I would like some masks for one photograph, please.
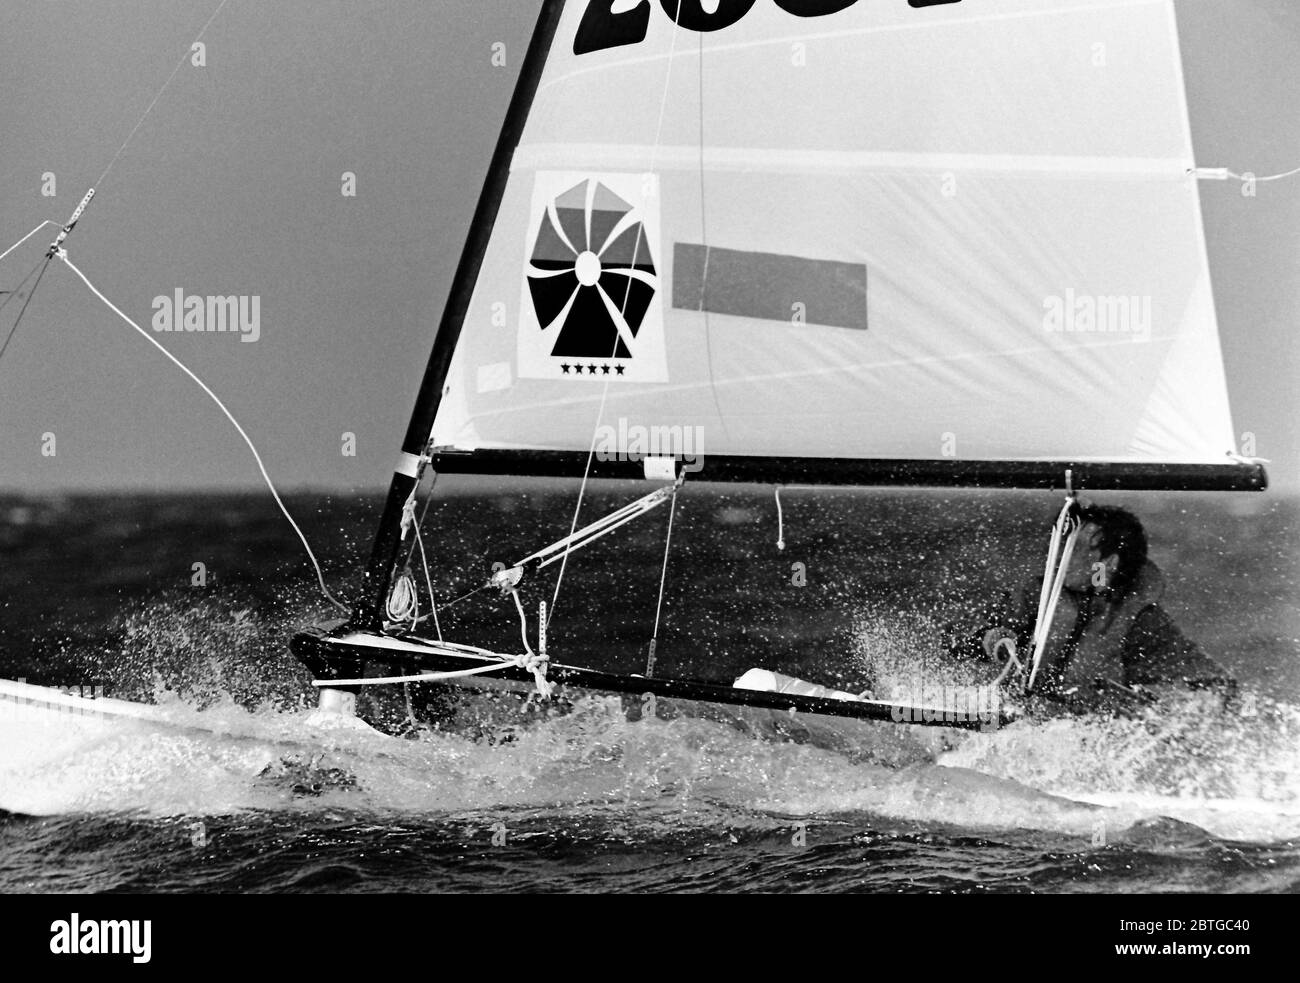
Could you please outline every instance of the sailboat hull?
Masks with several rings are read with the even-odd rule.
[[[563,701],[589,694],[616,694],[691,704],[753,708],[782,714],[888,722],[919,726],[985,730],[1009,724],[1015,717],[1003,709],[994,715],[952,713],[951,709],[917,706],[881,700],[850,700],[742,688],[696,679],[616,674],[588,668],[552,663],[546,677],[556,687],[552,699]],[[485,656],[460,652],[432,640],[355,630],[337,621],[302,630],[291,640],[291,649],[321,683],[336,680],[402,677],[451,672],[480,667],[497,661]],[[504,662],[493,673],[446,681],[467,688],[536,692],[532,672]],[[339,684],[342,690],[364,690],[370,686]]]

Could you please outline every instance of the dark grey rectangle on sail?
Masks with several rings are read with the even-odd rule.
[[[687,243],[674,244],[673,308],[796,323],[797,304],[803,305],[803,320],[810,324],[866,330],[867,326],[867,274],[866,265],[769,253],[734,250]]]

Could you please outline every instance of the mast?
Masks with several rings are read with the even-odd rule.
[[[354,627],[378,630],[382,626],[383,610],[401,540],[400,528],[403,509],[419,479],[421,458],[426,452],[429,438],[441,401],[453,354],[508,183],[511,161],[522,135],[564,7],[564,0],[544,0],[537,22],[473,218],[470,234],[463,250],[407,430],[363,580],[361,594],[353,619]]]

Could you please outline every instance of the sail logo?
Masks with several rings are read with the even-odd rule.
[[[131,955],[133,963],[142,964],[149,963],[151,959],[151,932],[152,924],[150,920],[113,920],[83,919],[74,911],[67,920],[56,920],[50,925],[51,939],[49,946],[51,953],[58,955]]]
[[[630,423],[626,418],[620,418],[616,427],[604,423],[596,429],[594,448],[596,459],[602,461],[619,461],[642,460],[648,457],[666,457],[681,460],[685,472],[698,472],[704,468],[704,428],[700,426],[660,425],[648,426]]]
[[[574,42],[574,54],[581,55],[612,48],[641,43],[646,39],[655,0],[589,0],[577,30]],[[708,33],[730,28],[752,12],[760,0],[657,0],[657,4],[668,18],[682,28],[701,33]],[[762,0],[771,3],[785,13],[801,19],[822,17],[838,13],[873,0]],[[922,8],[958,3],[962,0],[907,0],[912,8]]]
[[[160,295],[153,299],[152,308],[155,312],[151,323],[155,332],[192,332],[239,333],[241,342],[257,342],[260,337],[260,296],[210,296],[186,295],[183,289],[177,287],[172,296]]]
[[[1151,296],[1105,295],[1078,294],[1071,287],[1062,295],[1047,296],[1043,302],[1044,311],[1043,326],[1048,333],[1096,333],[1129,335],[1134,342],[1145,342],[1151,339],[1153,302]]]
[[[517,349],[519,377],[566,381],[655,382],[667,380],[661,289],[657,261],[660,256],[658,182],[652,174],[584,174],[541,172],[537,175],[528,237]]]

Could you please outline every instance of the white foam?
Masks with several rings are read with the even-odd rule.
[[[762,740],[725,723],[697,718],[628,722],[617,698],[582,700],[573,713],[502,732],[493,743],[433,731],[414,741],[385,737],[364,726],[323,728],[316,712],[251,713],[230,703],[199,712],[179,702],[150,710],[151,720],[6,712],[0,715],[0,808],[32,814],[126,811],[157,815],[208,815],[250,809],[345,809],[377,813],[454,815],[506,808],[557,811],[573,817],[612,809],[692,826],[773,822],[775,817],[857,815],[985,830],[1028,828],[1087,838],[1102,816],[1111,835],[1145,820],[1169,816],[1231,839],[1265,842],[1300,836],[1300,806],[1292,793],[1294,770],[1267,795],[1169,793],[1137,765],[1157,745],[1140,741],[1142,726],[1069,720],[1017,724],[993,734],[972,733],[933,763],[934,740],[952,735],[885,724],[864,725],[863,737],[882,742],[866,760],[808,744]],[[288,784],[269,780],[286,757],[292,762],[347,773],[354,782],[304,799]],[[930,744],[886,742],[886,735],[931,737]]]

